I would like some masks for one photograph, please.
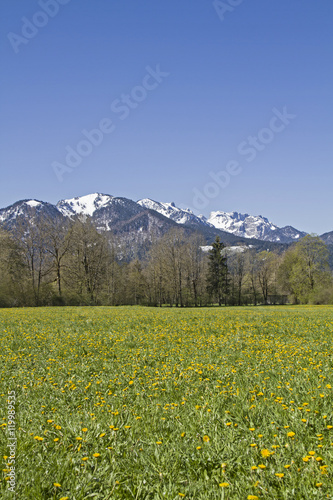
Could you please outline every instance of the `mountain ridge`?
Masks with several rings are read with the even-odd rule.
[[[23,216],[46,214],[51,217],[57,217],[72,218],[78,216],[90,216],[99,230],[118,232],[125,231],[149,232],[150,226],[159,227],[163,232],[169,228],[179,226],[201,231],[208,239],[217,234],[224,234],[230,243],[242,240],[247,241],[256,241],[286,244],[294,242],[305,236],[306,232],[300,231],[289,225],[280,228],[261,215],[256,216],[234,212],[213,211],[208,218],[202,215],[195,215],[189,208],[183,209],[178,207],[172,202],[164,203],[147,198],[141,199],[136,202],[127,198],[100,193],[92,193],[87,195],[61,200],[54,205],[40,200],[30,199],[20,200],[7,207],[0,209],[0,223],[9,228],[14,225],[17,218]],[[333,231],[321,235],[330,245],[333,240]]]

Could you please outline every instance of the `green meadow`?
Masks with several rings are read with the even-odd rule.
[[[0,309],[1,412],[0,441],[2,468],[0,487],[0,498],[69,500],[98,499],[229,499],[233,500],[280,499],[333,499],[333,306],[290,306],[285,307],[213,308],[191,309],[128,307],[85,307]],[[11,465],[8,448],[8,391],[15,391],[15,430],[17,441],[15,458],[16,496],[9,490],[9,473]]]

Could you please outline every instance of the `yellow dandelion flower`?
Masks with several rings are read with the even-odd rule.
[[[58,483],[53,483],[54,487],[60,487],[62,486]]]
[[[205,442],[209,442],[210,440],[209,436],[208,435],[204,435],[203,437],[203,441]]]
[[[262,457],[269,457],[271,454],[271,452],[267,449],[262,449],[261,452]]]
[[[83,456],[82,461],[87,461],[88,459],[88,457],[84,457]]]
[[[82,428],[82,432],[86,432],[89,430],[86,428]]]
[[[229,487],[229,483],[225,482],[221,483],[218,485],[223,488],[228,487]]]
[[[289,437],[294,437],[295,435],[295,433],[293,432],[288,432],[287,435]]]
[[[284,473],[275,473],[275,477],[276,476],[280,478],[283,478],[284,477]]]
[[[100,457],[100,453],[95,453],[94,452],[93,457],[97,458]]]
[[[59,438],[55,438],[54,441],[55,442],[59,441]]]

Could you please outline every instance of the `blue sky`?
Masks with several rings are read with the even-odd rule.
[[[61,199],[99,192],[136,199],[148,197],[161,201],[174,201],[178,206],[191,208],[206,215],[215,210],[236,211],[265,216],[279,226],[290,224],[299,229],[320,234],[333,229],[332,162],[333,156],[332,117],[333,113],[332,90],[333,4],[331,0],[242,0],[224,0],[217,9],[210,0],[38,0],[2,0],[0,22],[1,49],[0,142],[1,177],[0,206],[4,207],[20,199],[33,198],[54,203]],[[102,127],[103,131],[90,135],[91,130]],[[76,159],[68,155],[75,150]],[[228,6],[223,14],[223,3]]]

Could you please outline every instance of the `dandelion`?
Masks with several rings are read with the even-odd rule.
[[[218,485],[223,488],[228,487],[229,487],[229,483],[225,482],[221,483]]]
[[[54,487],[59,487],[60,489],[61,485],[58,483],[53,483]]]
[[[87,461],[89,457],[84,457],[83,456],[82,461]]]
[[[272,453],[267,449],[262,449],[261,452],[262,457],[265,457],[263,458],[269,457]]]
[[[283,478],[284,477],[284,473],[275,473],[275,477],[276,476],[280,478]]]
[[[259,464],[258,467],[261,469],[265,469],[266,467],[267,466],[263,464]]]
[[[316,483],[316,487],[321,487],[323,484],[324,483]]]
[[[80,441],[81,439],[82,441],[82,437],[76,437],[76,440]]]
[[[259,498],[258,496],[254,495],[248,495],[247,500],[258,500]]]
[[[86,432],[89,430],[86,428],[82,428],[82,432]]]
[[[205,442],[209,442],[210,440],[209,436],[208,435],[204,435],[203,437],[203,441]]]
[[[54,441],[55,442],[59,441],[59,438],[55,438]]]
[[[185,436],[185,432],[182,432],[181,435],[181,437],[184,437]]]
[[[60,425],[56,425],[55,427],[57,430],[61,430],[61,426]]]
[[[251,468],[252,470],[256,470],[259,468],[256,466],[252,466]]]
[[[179,493],[177,494],[181,497],[185,497],[185,494],[181,493]]]
[[[292,432],[288,432],[287,435],[289,437],[294,437],[295,435],[295,433],[291,431]]]
[[[201,446],[199,446],[195,449],[200,450],[201,448]]]
[[[100,453],[95,453],[94,452],[93,457],[97,458],[101,456]]]

